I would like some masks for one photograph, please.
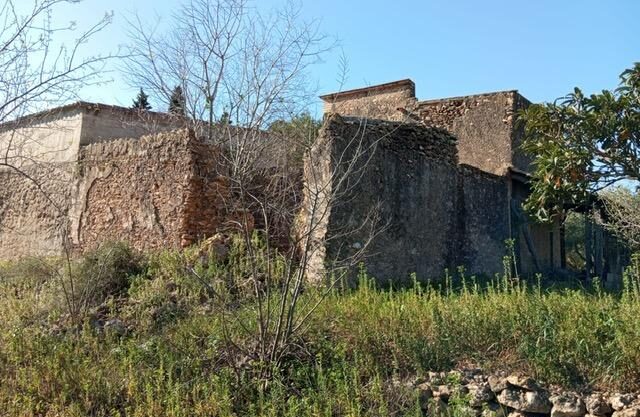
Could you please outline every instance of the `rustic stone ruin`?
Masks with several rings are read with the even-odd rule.
[[[311,154],[315,171],[306,170],[306,183],[332,180],[329,173],[340,173],[355,159],[362,159],[342,184],[330,184],[333,190],[340,189],[341,198],[328,198],[323,202],[326,214],[313,234],[313,250],[308,271],[311,280],[322,280],[327,267],[341,266],[363,254],[369,273],[382,282],[438,277],[463,265],[468,274],[493,274],[503,272],[503,256],[508,255],[505,240],[513,239],[517,273],[528,275],[556,270],[566,266],[562,225],[541,225],[530,223],[520,207],[527,195],[531,160],[519,150],[523,132],[516,122],[518,111],[530,104],[517,90],[425,101],[416,100],[413,81],[401,81],[321,96],[325,104],[325,122]],[[141,250],[184,247],[229,228],[242,215],[234,205],[226,178],[219,175],[220,149],[201,140],[166,114],[131,110],[114,106],[80,102],[24,118],[19,126],[12,122],[0,126],[0,150],[8,149],[17,136],[29,138],[29,157],[20,162],[21,172],[0,170],[0,259],[60,253],[67,237],[80,252],[109,240],[126,240]],[[364,227],[375,219],[376,228]]]
[[[359,137],[373,154],[362,157],[367,163],[357,182],[352,185],[349,197],[331,203],[327,220],[317,235],[318,244],[323,246],[315,255],[311,270],[317,273],[327,264],[334,263],[358,250],[367,238],[358,233],[348,234],[343,232],[362,224],[371,207],[378,207],[384,223],[380,231],[370,243],[366,265],[369,272],[381,282],[407,280],[413,272],[420,278],[441,277],[446,268],[452,271],[463,265],[470,274],[494,274],[504,271],[503,256],[507,255],[506,240],[513,239],[518,272],[529,275],[565,267],[561,225],[541,225],[530,223],[520,207],[528,193],[528,172],[531,161],[518,149],[523,133],[516,123],[517,111],[530,103],[515,91],[510,91],[438,100],[417,101],[413,81],[402,81],[322,96],[325,103],[325,125],[313,152],[332,156],[315,159],[329,165],[320,172],[333,172],[350,159],[355,138]],[[342,239],[331,239],[339,234]]]
[[[180,128],[177,122],[160,113],[146,112],[143,120],[137,112],[123,108],[85,103],[78,103],[35,116],[29,124],[16,130],[9,126],[0,132],[0,143],[7,143],[9,135],[25,135],[36,148],[30,151],[31,158],[19,166],[21,172],[5,169],[0,174],[0,260],[32,255],[57,255],[68,245],[75,251],[84,251],[107,241],[125,240],[140,250],[183,247],[227,229],[241,214],[233,204],[226,179],[219,174],[219,148],[196,138],[192,130]]]

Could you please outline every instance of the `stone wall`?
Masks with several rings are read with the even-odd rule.
[[[99,104],[84,103],[78,106],[82,114],[82,123],[80,137],[80,146],[98,142],[121,138],[137,138],[141,136],[177,129],[183,127],[183,123],[178,119],[162,113],[143,111]]]
[[[0,172],[0,260],[32,255],[55,255],[61,253],[65,239],[68,222],[67,214],[69,207],[73,177],[73,169],[65,164],[51,164],[27,167],[22,173],[6,170]]]
[[[405,120],[405,115],[401,109],[411,107],[415,102],[415,84],[410,80],[403,80],[364,88],[326,95],[321,97],[324,102],[324,113],[337,113],[350,116],[356,116],[366,118],[400,121]]]
[[[324,102],[325,113],[338,113],[342,115],[394,121],[419,122],[428,126],[442,128],[448,131],[458,139],[458,150],[460,162],[496,175],[505,175],[510,167],[523,172],[529,172],[531,159],[519,149],[523,135],[522,126],[516,123],[517,112],[531,103],[515,90],[433,100],[417,101],[415,94],[415,84],[410,80],[402,80],[384,84],[321,96]]]
[[[514,137],[516,111],[526,100],[515,91],[502,92],[419,102],[415,111],[427,126],[441,127],[452,133],[458,140],[458,149],[460,162],[496,175],[506,175],[508,169],[512,167],[525,172],[529,170],[528,159],[517,149],[518,143],[514,143],[521,139],[521,135]]]
[[[80,150],[78,182],[72,220],[72,236],[75,245],[83,251],[107,240],[126,240],[139,249],[152,249],[184,246],[211,235],[222,228],[228,211],[229,192],[225,180],[220,176],[218,151],[212,145],[206,145],[195,139],[192,132],[185,130],[157,134],[134,139],[122,139],[85,146]]]
[[[511,235],[509,209],[510,211],[508,182],[505,178],[489,174],[471,166],[461,165],[459,168],[460,184],[457,214],[461,228],[460,237],[461,249],[455,259],[457,265],[462,265],[472,274],[488,274],[502,271],[502,257],[506,252],[505,241]]]
[[[80,131],[82,123],[82,114],[77,108],[66,111],[54,111],[42,114],[23,122],[11,122],[0,125],[0,154],[7,155],[8,161],[12,166],[23,167],[40,163],[56,163],[73,161],[76,159],[80,143]]]
[[[119,139],[100,142],[80,147],[77,161],[65,163],[32,165],[26,172],[33,180],[11,171],[0,172],[0,253],[0,260],[32,255],[55,255],[61,253],[67,241],[72,250],[83,252],[106,241],[125,240],[138,249],[178,248],[233,227],[239,221],[252,222],[251,215],[236,211],[222,165],[219,148],[196,139],[191,130],[179,130],[129,139]]]
[[[486,373],[477,368],[464,368],[445,372],[428,372],[423,376],[395,382],[415,390],[415,395],[424,414],[431,416],[442,416],[457,415],[485,417],[522,417],[527,416],[552,417],[640,417],[640,397],[635,393],[621,393],[597,391],[589,386],[583,386],[580,391],[568,391],[557,385],[544,384],[522,374],[508,374],[504,372]]]
[[[458,167],[454,138],[443,130],[412,124],[354,119],[331,115],[327,119],[312,153],[313,162],[307,161],[307,178],[320,178],[329,182],[328,175],[334,175],[330,191],[321,199],[319,212],[327,213],[314,238],[316,248],[309,270],[311,279],[319,279],[325,267],[340,266],[340,261],[357,254],[369,241],[371,228],[367,224],[375,207],[379,216],[375,235],[364,253],[368,272],[382,283],[408,281],[412,272],[421,280],[443,277],[445,269],[464,265],[470,273],[493,273],[502,271],[502,257],[505,252],[504,242],[509,236],[509,193],[506,179],[484,173],[472,167]],[[359,148],[367,149],[354,166],[353,162]],[[343,178],[346,169],[352,169],[352,173]]]

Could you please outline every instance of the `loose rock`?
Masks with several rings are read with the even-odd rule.
[[[612,415],[612,417],[640,417],[640,408],[636,407],[631,407],[633,408],[627,408],[617,411],[615,411]]]
[[[506,378],[502,378],[497,376],[492,375],[488,377],[488,382],[491,389],[494,393],[499,393],[505,389],[506,389],[508,385],[507,382]]]
[[[500,392],[500,393],[497,397],[498,402],[503,405],[514,409],[517,411],[534,413],[549,414],[552,408],[552,405],[547,396],[547,394],[541,391],[529,391],[525,392],[511,388],[507,388]]]
[[[610,399],[610,403],[612,407],[615,411],[619,411],[630,405],[634,398],[631,394],[615,394]]]
[[[574,393],[564,393],[559,395],[555,395],[550,398],[550,402],[552,403],[553,407],[551,411],[551,417],[583,417],[586,413],[586,407],[584,402],[581,397]]]
[[[487,403],[495,399],[495,395],[488,384],[484,383],[479,385],[475,384],[469,384],[468,386],[471,396],[469,403],[472,407],[481,407],[483,403]]]
[[[482,410],[481,417],[507,417],[507,412],[505,408],[499,404],[494,402],[491,402],[484,405]]]
[[[416,388],[418,391],[418,399],[421,409],[427,410],[429,403],[433,397],[433,392],[431,388],[428,383],[420,383]]]
[[[513,375],[511,375],[506,378],[508,384],[515,387],[530,391],[538,391],[542,389],[540,387],[532,378]]]
[[[600,394],[593,394],[587,397],[585,402],[588,413],[595,416],[602,416],[610,414],[614,411],[608,401]]]

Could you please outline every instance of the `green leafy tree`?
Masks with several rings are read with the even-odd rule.
[[[169,113],[176,115],[183,116],[185,115],[185,110],[186,102],[182,87],[178,85],[173,90],[169,101],[169,105],[168,109]]]
[[[132,108],[134,109],[145,110],[150,110],[153,108],[152,107],[148,101],[148,96],[141,87],[140,90],[133,102]]]
[[[269,132],[290,137],[297,137],[301,143],[310,144],[314,142],[322,123],[322,122],[313,118],[309,112],[304,112],[293,117],[289,120],[275,120],[269,127]]]
[[[313,118],[307,111],[293,117],[289,120],[277,120],[272,123],[268,129],[270,133],[285,139],[287,144],[287,152],[290,161],[296,163],[302,163],[304,153],[315,141],[318,135],[322,122]]]
[[[567,207],[588,203],[595,193],[622,180],[640,180],[640,62],[631,67],[621,74],[619,86],[613,90],[604,90],[599,94],[586,95],[577,87],[572,93],[551,103],[533,105],[521,113],[521,119],[525,124],[525,139],[523,145],[525,151],[535,157],[534,168],[532,175],[532,193],[524,206],[540,221],[548,221]]]

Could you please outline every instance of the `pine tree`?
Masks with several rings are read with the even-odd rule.
[[[229,113],[226,111],[224,111],[221,116],[219,122],[220,124],[227,125],[232,125],[233,123],[233,122],[230,117],[231,117]]]
[[[181,86],[176,86],[174,89],[170,98],[168,112],[174,115],[185,116],[185,109],[186,101]]]
[[[152,106],[149,104],[148,99],[148,95],[144,93],[143,89],[141,87],[140,90],[133,102],[132,108],[134,109],[145,110],[151,110]]]

